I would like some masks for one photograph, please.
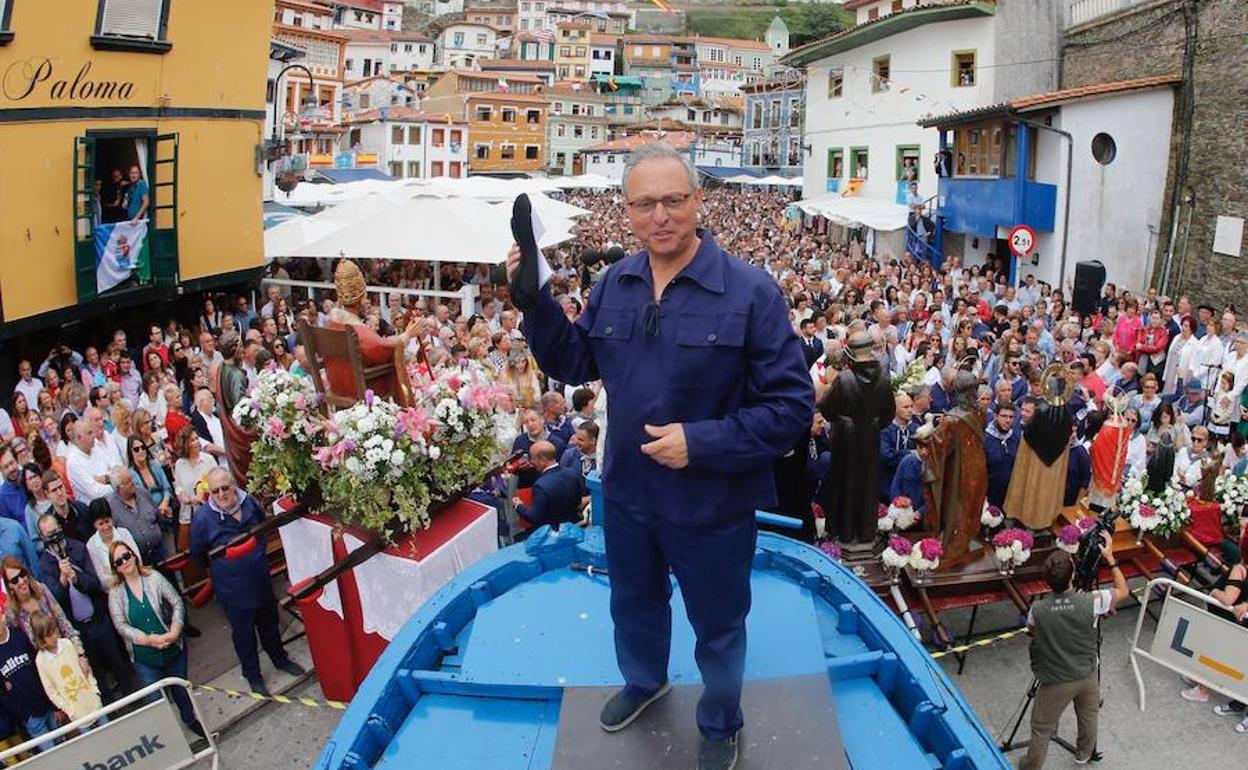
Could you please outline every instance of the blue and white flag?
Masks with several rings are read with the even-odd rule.
[[[134,274],[141,281],[150,280],[151,275],[149,249],[147,238],[147,219],[134,223],[127,221],[99,225],[94,230],[95,248],[97,268],[97,293],[102,293],[118,285]]]

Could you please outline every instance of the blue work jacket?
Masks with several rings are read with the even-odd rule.
[[[221,556],[208,563],[208,552],[216,546],[226,543],[262,522],[266,516],[264,510],[254,497],[246,495],[242,503],[240,519],[236,522],[233,516],[223,514],[207,502],[194,511],[191,527],[189,551],[201,564],[207,564],[213,583],[214,596],[225,606],[242,609],[257,609],[274,601],[266,554],[264,537],[250,553],[236,559]]]
[[[586,382],[601,379],[610,396],[603,476],[604,496],[638,505],[665,520],[687,525],[727,521],[777,503],[770,462],[786,453],[810,427],[814,406],[813,388],[798,339],[789,322],[786,303],[777,285],[766,273],[724,253],[708,232],[699,230],[701,242],[693,259],[669,284],[656,304],[648,254],[644,251],[626,257],[607,270],[593,290],[583,315],[572,325],[544,286],[536,307],[526,312],[525,333],[542,371],[563,382]],[[658,464],[641,451],[641,445],[653,440],[642,426],[684,423],[689,465],[677,471]]]

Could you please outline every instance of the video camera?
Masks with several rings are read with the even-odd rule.
[[[1081,535],[1077,551],[1074,557],[1075,571],[1073,581],[1074,589],[1082,591],[1092,591],[1096,586],[1103,556],[1101,549],[1103,541],[1102,533],[1109,532],[1112,537],[1117,519],[1123,514],[1115,509],[1105,509],[1095,520],[1095,524]]]

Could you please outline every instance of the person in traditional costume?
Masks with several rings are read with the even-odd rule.
[[[846,546],[868,548],[874,541],[877,527],[878,483],[881,428],[893,420],[896,412],[894,399],[889,380],[873,350],[874,340],[868,332],[858,331],[850,335],[846,352],[849,365],[830,382],[819,404],[819,410],[829,423],[833,458],[823,485],[827,532]]]
[[[1106,393],[1105,402],[1110,414],[1093,440],[1089,450],[1091,465],[1091,481],[1088,488],[1088,502],[1091,509],[1097,513],[1113,506],[1127,468],[1127,454],[1134,427],[1122,417],[1127,403],[1126,397]]]
[[[1062,505],[1069,460],[1069,447],[1073,418],[1068,402],[1075,385],[1060,364],[1053,364],[1045,373],[1044,395],[1024,431],[1018,450],[1003,507],[1005,513],[1030,529],[1041,530],[1050,528]]]
[[[425,322],[422,318],[414,318],[400,334],[383,337],[368,327],[362,318],[363,304],[366,294],[366,281],[360,269],[352,260],[343,259],[336,267],[334,279],[338,295],[338,306],[331,311],[326,326],[330,329],[344,330],[351,327],[356,334],[363,367],[377,366],[392,361],[401,360],[402,352],[411,340],[418,336]],[[326,375],[331,392],[341,395],[353,394],[358,398],[363,398],[364,393],[355,393],[355,374],[346,358],[325,358]],[[402,400],[403,396],[393,371],[366,381],[365,386],[379,396]],[[402,367],[396,361],[396,368]]]
[[[941,565],[952,568],[965,562],[975,535],[978,531],[988,488],[987,468],[984,439],[986,418],[978,400],[978,378],[969,371],[959,370],[952,379],[950,408],[941,419],[928,446],[925,473],[925,494],[928,500],[928,528],[940,529],[945,555]]]

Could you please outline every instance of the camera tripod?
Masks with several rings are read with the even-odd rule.
[[[1014,741],[1022,726],[1028,710],[1033,704],[1040,685],[1039,680],[1034,677],[1027,690],[1010,727],[1008,737],[999,743],[999,748],[1002,753],[1007,753],[1030,746],[1030,740]],[[1077,755],[1077,747],[1057,734],[1056,729],[1049,739],[1072,755]],[[1100,686],[1101,678],[1101,630],[1098,622],[1097,627],[1097,669],[1098,691]],[[1090,761],[1099,761],[1102,756],[1094,744]],[[1098,707],[1104,704],[1103,697],[1098,701]],[[1004,728],[998,736],[998,741],[1005,732]]]

